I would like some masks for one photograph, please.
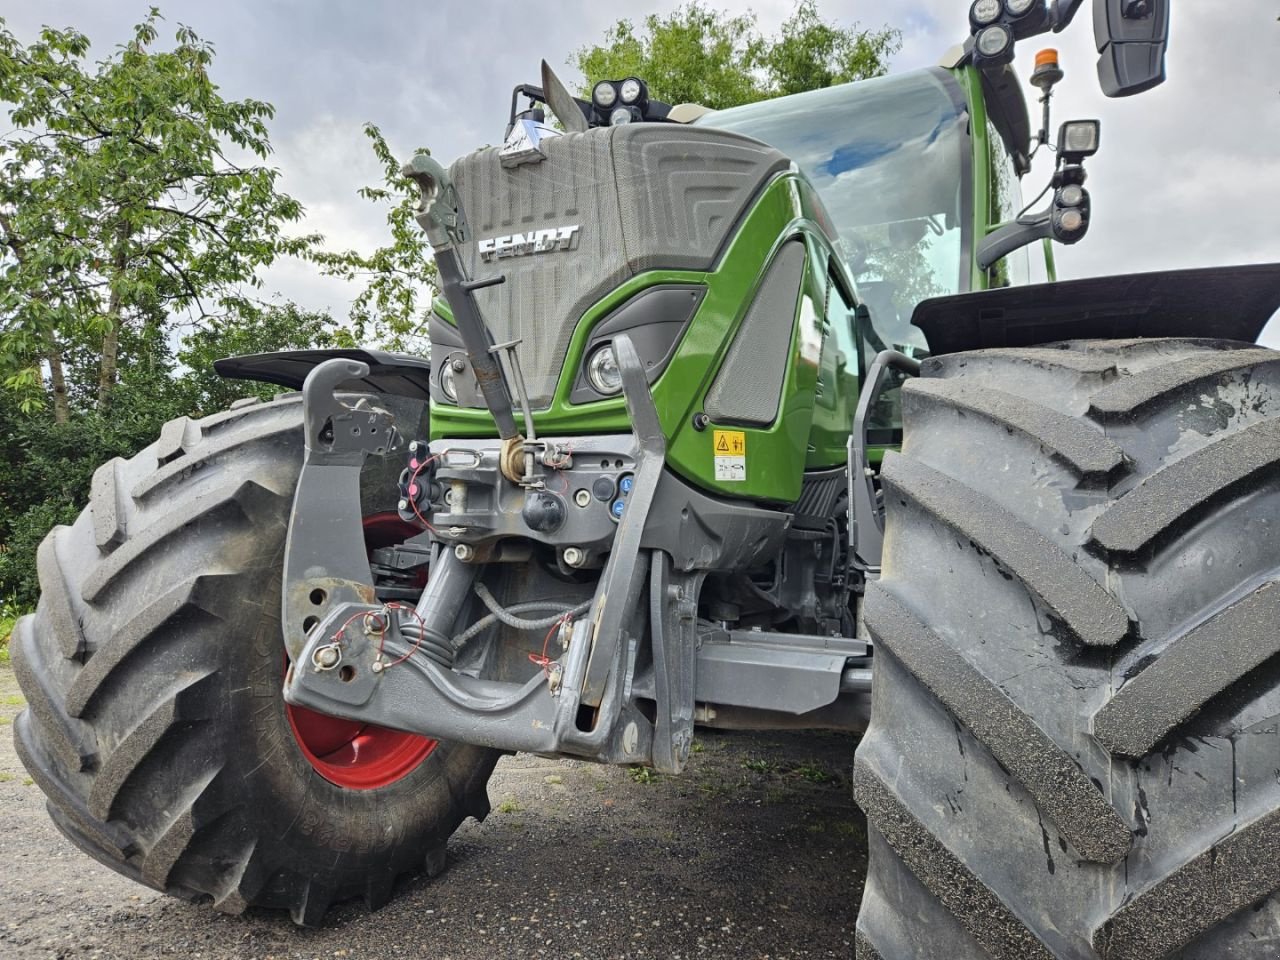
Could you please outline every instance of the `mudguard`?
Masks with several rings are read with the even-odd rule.
[[[1280,305],[1280,264],[1259,264],[1110,276],[989,290],[923,300],[915,309],[911,322],[924,333],[932,356],[993,347],[1022,347],[1065,340],[1093,338],[1188,337],[1254,342]]]
[[[340,389],[358,392],[383,393],[425,401],[430,397],[430,361],[420,357],[359,348],[284,351],[224,358],[215,362],[214,366],[217,373],[225,378],[250,380],[275,384],[292,389],[300,389],[311,370],[328,360],[341,359],[358,361],[369,367],[368,375],[342,384]]]

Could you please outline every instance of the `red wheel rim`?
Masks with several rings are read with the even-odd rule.
[[[335,785],[349,789],[370,790],[387,786],[407,776],[421,764],[438,745],[438,741],[423,736],[332,716],[305,708],[286,704],[286,711],[293,735],[302,753],[316,772]],[[421,531],[403,521],[394,513],[383,513],[364,518],[365,542],[369,550],[398,543]]]

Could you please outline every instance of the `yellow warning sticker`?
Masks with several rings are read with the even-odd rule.
[[[746,455],[745,432],[716,430],[713,432],[714,476],[717,481],[734,482],[746,482]]]
[[[713,430],[713,437],[715,456],[745,456],[746,451],[745,442],[745,433],[740,431]]]

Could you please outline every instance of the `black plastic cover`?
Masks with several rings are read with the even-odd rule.
[[[982,291],[924,300],[915,309],[911,323],[924,332],[931,356],[992,347],[1017,347],[1081,338],[1194,337],[1254,342],[1280,305],[1280,263],[1119,275]]]
[[[427,359],[407,354],[395,354],[374,350],[354,348],[285,351],[225,358],[215,361],[214,366],[217,373],[225,378],[249,380],[275,384],[292,389],[300,389],[306,377],[314,367],[327,360],[337,358],[359,360],[369,365],[370,372],[367,377],[342,385],[342,389],[389,394],[423,400],[429,399],[430,383],[430,363]]]

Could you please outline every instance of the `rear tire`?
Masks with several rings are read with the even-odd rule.
[[[14,724],[20,758],[45,793],[54,822],[76,845],[106,865],[150,887],[237,914],[250,906],[287,909],[297,923],[317,924],[332,902],[361,896],[372,910],[385,903],[401,875],[443,869],[445,841],[468,814],[482,820],[489,810],[485,786],[496,759],[494,751],[444,742],[373,789],[349,789],[321,776],[296,739],[282,696],[284,656],[279,619],[284,540],[302,454],[301,403],[296,395],[268,404],[248,405],[195,422],[184,418],[166,425],[159,440],[134,458],[107,463],[95,474],[90,505],[73,526],[55,528],[39,549],[42,596],[35,614],[18,622],[13,639],[15,670],[29,705]]]
[[[903,392],[905,447],[883,465],[887,520],[883,578],[870,586],[863,613],[877,650],[871,724],[856,754],[855,793],[870,822],[870,868],[858,924],[858,958],[988,958],[1274,960],[1280,950],[1280,531],[1280,352],[1216,341],[1075,342],[1039,348],[990,350],[931,359]]]

